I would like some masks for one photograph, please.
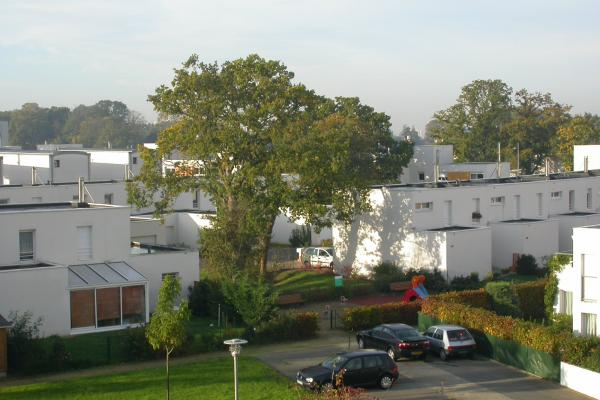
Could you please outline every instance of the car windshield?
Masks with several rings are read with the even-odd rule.
[[[339,355],[325,361],[321,364],[322,366],[327,368],[334,369],[339,366],[343,364],[347,359],[346,357]]]
[[[421,336],[417,330],[409,328],[405,328],[403,329],[394,329],[393,331],[396,338],[401,339],[406,339],[417,338]]]
[[[471,340],[472,338],[470,334],[467,330],[461,329],[459,330],[455,330],[447,331],[448,339],[451,341],[458,341]]]

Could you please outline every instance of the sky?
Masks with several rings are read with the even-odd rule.
[[[202,61],[219,63],[256,53],[265,58],[279,60],[295,73],[295,79],[321,95],[359,97],[361,101],[390,116],[396,133],[406,124],[422,130],[434,112],[453,105],[463,86],[476,79],[501,79],[515,90],[525,88],[531,91],[550,92],[557,101],[573,106],[573,112],[600,112],[600,2],[591,0],[538,1],[432,0],[409,1],[345,0],[241,0],[235,1],[171,0],[2,0],[0,15],[0,110],[16,109],[26,102],[36,102],[42,106],[64,106],[91,105],[102,99],[120,100],[153,122],[157,117],[146,97],[160,85],[170,83],[174,72],[191,54],[198,54]]]

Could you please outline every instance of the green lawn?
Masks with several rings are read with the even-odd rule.
[[[309,271],[295,271],[284,271],[275,275],[274,280],[274,286],[281,294],[296,292],[300,292],[310,290],[318,290],[334,288],[334,276],[332,275]]]
[[[52,382],[0,388],[0,399],[5,400],[41,399],[50,400],[66,399],[87,400],[138,399],[165,399],[164,368],[152,368],[139,371],[115,375],[109,375]],[[233,399],[233,362],[231,356],[203,362],[177,365],[171,368],[171,396],[172,400],[183,399]],[[246,400],[269,399],[297,399],[298,395],[291,382],[255,359],[241,355],[239,366],[240,386],[240,397]]]

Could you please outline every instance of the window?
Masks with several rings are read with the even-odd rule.
[[[92,226],[83,226],[81,227],[77,227],[78,245],[77,253],[79,260],[90,260],[92,257]]]
[[[543,215],[543,200],[542,193],[537,193],[537,199],[538,215],[541,216]]]
[[[568,291],[560,290],[559,291],[559,313],[561,314],[572,315],[573,293]]]
[[[471,180],[476,179],[482,179],[484,178],[484,174],[480,172],[474,172],[470,173],[470,178]]]
[[[555,192],[551,192],[551,196],[550,196],[552,200],[557,200],[561,198],[562,196],[562,191],[553,191]]]
[[[106,193],[104,196],[104,204],[113,204],[113,193]]]
[[[435,333],[434,333],[432,337],[435,339],[442,340],[443,340],[443,331],[441,329],[437,329]]]
[[[95,294],[93,289],[89,290],[72,291],[70,294],[71,329],[79,328],[95,327],[96,323],[95,312]]]
[[[582,254],[581,257],[581,265],[582,269],[581,274],[581,297],[582,301],[590,301],[595,302],[597,299],[597,292],[596,288],[597,282],[597,273],[595,268],[598,268],[598,264],[593,262],[592,261],[592,257],[590,255]]]
[[[433,202],[419,202],[415,204],[415,209],[418,210],[432,210],[433,208]]]
[[[161,277],[161,281],[165,281],[164,280],[167,276],[171,276],[175,278],[176,280],[179,276],[179,272],[170,272],[166,273],[162,273]]]
[[[26,231],[19,231],[19,242],[20,260],[25,261],[34,260],[34,230],[28,230]]]
[[[4,199],[0,199],[0,205],[4,204],[8,204],[9,203],[9,199],[7,198],[2,198]],[[0,178],[1,180],[1,176]]]
[[[574,190],[570,190],[569,192],[569,196],[568,203],[569,211],[574,211],[575,199],[575,192]]]
[[[96,289],[97,326],[98,327],[103,327],[121,325],[121,310],[120,287],[110,288]]]
[[[54,160],[54,167],[58,168],[59,166],[60,168],[60,160]]]
[[[503,196],[499,196],[495,197],[491,197],[490,202],[491,205],[504,205],[505,199],[505,197]]]
[[[132,164],[137,164],[137,157],[132,157]]]
[[[585,313],[581,313],[581,333],[587,336],[596,336],[596,314]]]
[[[363,357],[363,364],[365,369],[368,368],[377,368],[383,366],[378,356],[368,356],[367,357]]]
[[[418,172],[418,178],[420,181],[424,181],[425,179],[425,173],[423,172]]]
[[[362,369],[362,359],[361,357],[357,357],[348,361],[344,366],[345,369],[349,371]]]
[[[123,324],[141,323],[145,321],[145,288],[142,284],[138,286],[122,287],[122,316]]]
[[[590,188],[587,189],[586,200],[586,205],[587,209],[592,209],[592,189]]]

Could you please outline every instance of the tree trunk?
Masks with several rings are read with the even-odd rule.
[[[260,274],[263,275],[266,273],[267,267],[267,262],[268,252],[271,242],[271,236],[275,222],[276,216],[272,216],[270,221],[266,224],[265,229],[265,233],[260,239],[259,243],[260,249],[260,261],[259,265],[260,269]]]
[[[170,385],[169,366],[169,356],[171,351],[167,349],[166,354],[166,374],[167,394],[167,400],[170,400]]]

